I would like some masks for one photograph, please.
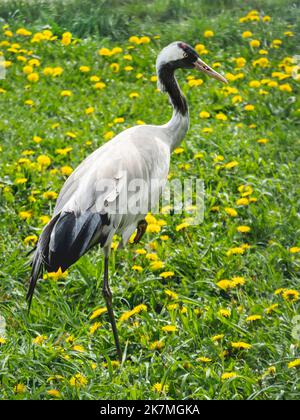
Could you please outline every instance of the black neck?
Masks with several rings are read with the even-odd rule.
[[[181,115],[185,116],[188,112],[188,108],[186,99],[181,91],[179,87],[176,79],[174,75],[175,68],[169,63],[167,63],[160,66],[158,70],[158,74],[159,80],[162,86],[164,91],[168,92],[173,106]]]

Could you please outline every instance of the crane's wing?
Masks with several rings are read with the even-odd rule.
[[[166,181],[169,168],[170,154],[169,149],[157,127],[147,126],[138,126],[125,131],[97,150],[81,163],[65,183],[59,195],[53,217],[41,234],[33,257],[31,279],[27,298],[31,301],[37,280],[43,267],[48,271],[57,271],[60,267],[63,272],[93,246],[99,243],[102,247],[109,246],[115,233],[123,233],[123,242],[127,241],[137,224],[151,208],[154,202],[158,197]],[[142,183],[145,188],[139,188]],[[134,203],[141,203],[139,207]]]

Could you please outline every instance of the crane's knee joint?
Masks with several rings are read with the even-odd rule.
[[[111,301],[112,299],[112,294],[110,289],[106,287],[105,286],[102,290],[103,295],[105,299],[106,300],[107,300]]]

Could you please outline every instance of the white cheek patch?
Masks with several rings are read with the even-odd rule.
[[[180,60],[184,58],[184,50],[177,45],[181,42],[177,41],[170,44],[161,51],[157,59],[156,67],[159,68],[161,64],[166,63],[172,61]]]

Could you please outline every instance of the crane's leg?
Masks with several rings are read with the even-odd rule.
[[[122,361],[122,353],[119,341],[119,339],[115,318],[112,303],[112,293],[109,286],[108,277],[109,259],[108,254],[107,256],[105,252],[104,267],[104,275],[103,288],[102,290],[104,299],[105,299],[109,317],[110,322],[113,332],[116,348],[119,360]]]
[[[147,228],[147,223],[145,219],[139,222],[137,226],[137,232],[135,237],[133,241],[136,245],[139,242],[145,233]]]

